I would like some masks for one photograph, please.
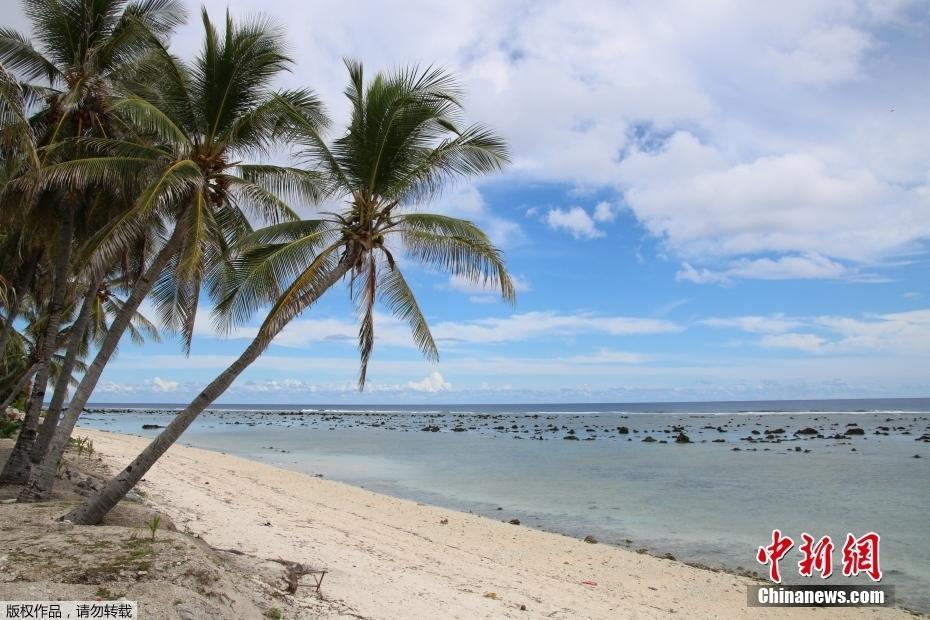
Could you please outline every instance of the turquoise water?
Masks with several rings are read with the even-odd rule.
[[[886,401],[796,401],[792,403],[720,403],[637,405],[418,407],[329,407],[256,409],[245,406],[207,411],[183,436],[187,443],[359,485],[376,491],[505,520],[517,518],[525,525],[578,537],[593,534],[599,541],[712,565],[764,571],[754,560],[757,547],[768,543],[775,527],[799,541],[802,531],[818,537],[829,533],[840,548],[847,533],[880,532],[884,583],[896,586],[898,602],[913,609],[930,611],[930,443],[919,440],[930,431],[930,399]],[[159,431],[141,429],[142,424],[167,424],[174,410],[154,407],[87,412],[81,421],[85,426],[151,437]],[[787,582],[804,582],[797,574],[795,548],[781,564]],[[682,430],[692,443],[674,442]],[[820,436],[794,433],[811,427]],[[832,581],[851,583],[837,571]],[[839,567],[842,557],[838,549],[833,562]],[[857,427],[863,435],[846,434]]]

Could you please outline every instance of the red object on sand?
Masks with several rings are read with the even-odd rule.
[[[580,584],[592,586],[596,586],[598,585],[596,581],[590,580],[585,580],[580,582],[582,583]]]

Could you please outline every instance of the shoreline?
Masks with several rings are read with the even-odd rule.
[[[500,522],[493,519],[382,495],[357,487],[218,452],[176,444],[140,485],[146,496],[182,530],[202,538],[211,546],[249,555],[303,562],[329,570],[322,590],[325,603],[304,592],[314,617],[351,617],[378,618],[419,617],[557,618],[664,617],[678,613],[686,617],[820,617],[906,617],[909,612],[899,608],[836,609],[767,609],[746,607],[746,585],[760,582],[732,572],[704,568],[602,544],[590,544],[568,536]],[[105,463],[118,470],[149,441],[135,436],[81,428],[79,433],[90,436]]]

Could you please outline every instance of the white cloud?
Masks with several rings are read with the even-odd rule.
[[[750,260],[746,259],[733,261],[728,268],[720,271],[713,271],[706,268],[697,269],[685,261],[675,278],[680,281],[689,281],[700,284],[728,284],[737,279],[783,280],[788,279],[835,279],[848,278],[863,281],[885,281],[876,279],[866,280],[866,276],[837,262],[815,253],[803,255],[782,256],[776,259],[764,258]]]
[[[786,317],[780,314],[769,316],[745,316],[725,318],[709,318],[699,322],[712,327],[737,329],[751,333],[776,334],[787,332],[805,324],[800,320]]]
[[[438,343],[490,344],[523,341],[560,336],[588,334],[600,334],[617,336],[673,333],[683,330],[677,323],[665,319],[620,316],[608,316],[585,312],[573,314],[538,311],[462,321],[443,321],[431,323],[431,330]],[[324,318],[309,318],[292,320],[275,339],[273,344],[291,348],[303,348],[313,343],[342,342],[354,347],[357,341],[358,325],[354,319]],[[381,346],[413,347],[408,326],[392,316],[375,312],[376,343]],[[227,336],[232,339],[253,338],[257,331],[257,327],[241,327]],[[202,325],[195,333],[204,336],[213,335],[208,327]]]
[[[566,210],[559,208],[551,209],[547,212],[546,220],[551,229],[557,230],[562,229],[568,231],[575,239],[593,239],[603,237],[604,233],[596,227],[594,219],[581,207],[574,206]]]
[[[157,376],[152,379],[152,391],[161,393],[170,392],[174,392],[178,390],[179,384],[177,381],[165,380]]]
[[[593,216],[594,221],[602,223],[613,222],[616,218],[617,214],[617,210],[610,202],[602,201],[595,206]]]
[[[841,25],[814,29],[804,33],[787,49],[771,49],[763,61],[785,81],[818,86],[826,86],[860,78],[862,57],[874,45],[870,36],[866,33],[848,26]]]
[[[471,344],[483,344],[513,342],[578,334],[635,335],[674,333],[683,329],[671,320],[617,316],[605,316],[587,313],[575,314],[564,314],[552,312],[529,312],[501,318],[497,317],[460,322],[440,322],[432,331],[439,341],[458,341]]]
[[[785,333],[783,334],[777,334],[767,335],[760,339],[759,344],[764,347],[771,348],[788,348],[797,349],[808,352],[816,353],[824,350],[824,346],[828,341],[824,338],[813,334],[791,333]]]
[[[866,351],[908,355],[930,353],[930,308],[906,312],[866,315],[860,318],[856,317],[826,315],[810,317],[786,317],[782,315],[765,316],[750,316],[704,319],[701,323],[712,327],[736,329],[749,333],[765,334],[758,342],[761,346],[792,348],[813,352],[825,352],[844,354]]]
[[[670,140],[665,150],[656,154],[635,153],[622,163],[629,186],[625,200],[651,233],[664,239],[671,248],[685,256],[729,258],[769,252],[788,256],[778,259],[743,260],[732,267],[734,277],[839,277],[845,270],[835,259],[869,262],[907,249],[918,240],[930,237],[930,203],[924,195],[925,185],[907,189],[885,182],[866,169],[833,168],[819,156],[802,152],[756,158],[750,162],[728,165],[720,151],[700,143],[693,135],[678,131]]]
[[[451,384],[446,381],[440,373],[435,371],[420,381],[411,381],[406,384],[408,388],[416,392],[437,393],[450,390],[452,388]]]
[[[929,125],[925,120],[930,89],[924,56],[912,52],[924,44],[927,16],[923,0],[825,0],[820,2],[750,3],[728,0],[712,3],[591,0],[580,10],[572,0],[450,3],[365,3],[358,0],[327,4],[289,0],[241,0],[234,9],[239,14],[260,11],[286,23],[295,68],[282,79],[287,86],[310,85],[321,94],[341,126],[349,107],[342,93],[346,77],[339,59],[348,54],[365,61],[369,76],[376,70],[417,62],[448,67],[462,77],[469,117],[497,128],[512,145],[513,163],[505,174],[506,182],[551,182],[583,189],[618,190],[638,221],[696,271],[684,270],[683,279],[701,277],[703,268],[721,269],[719,261],[818,254],[838,264],[870,263],[891,255],[920,249],[930,236]],[[523,230],[505,214],[486,211],[474,186],[451,191],[437,208],[473,217],[502,245],[518,242]],[[556,225],[583,239],[602,235],[595,224],[608,213],[577,208],[555,214]],[[192,58],[202,37],[199,21],[192,18],[173,40],[178,54]],[[26,24],[17,6],[7,19],[19,28]],[[207,0],[208,10],[221,15],[227,3]]]

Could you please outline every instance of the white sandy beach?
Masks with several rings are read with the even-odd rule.
[[[236,550],[260,557],[300,561],[327,569],[321,602],[306,588],[299,594],[305,601],[308,618],[663,618],[671,616],[682,618],[899,618],[909,614],[897,609],[766,609],[746,607],[748,578],[690,567],[681,563],[466,514],[376,494],[363,489],[219,453],[175,445],[147,476],[140,489],[183,530],[200,536],[213,547]],[[83,429],[112,468],[122,468],[148,441],[141,438]]]

